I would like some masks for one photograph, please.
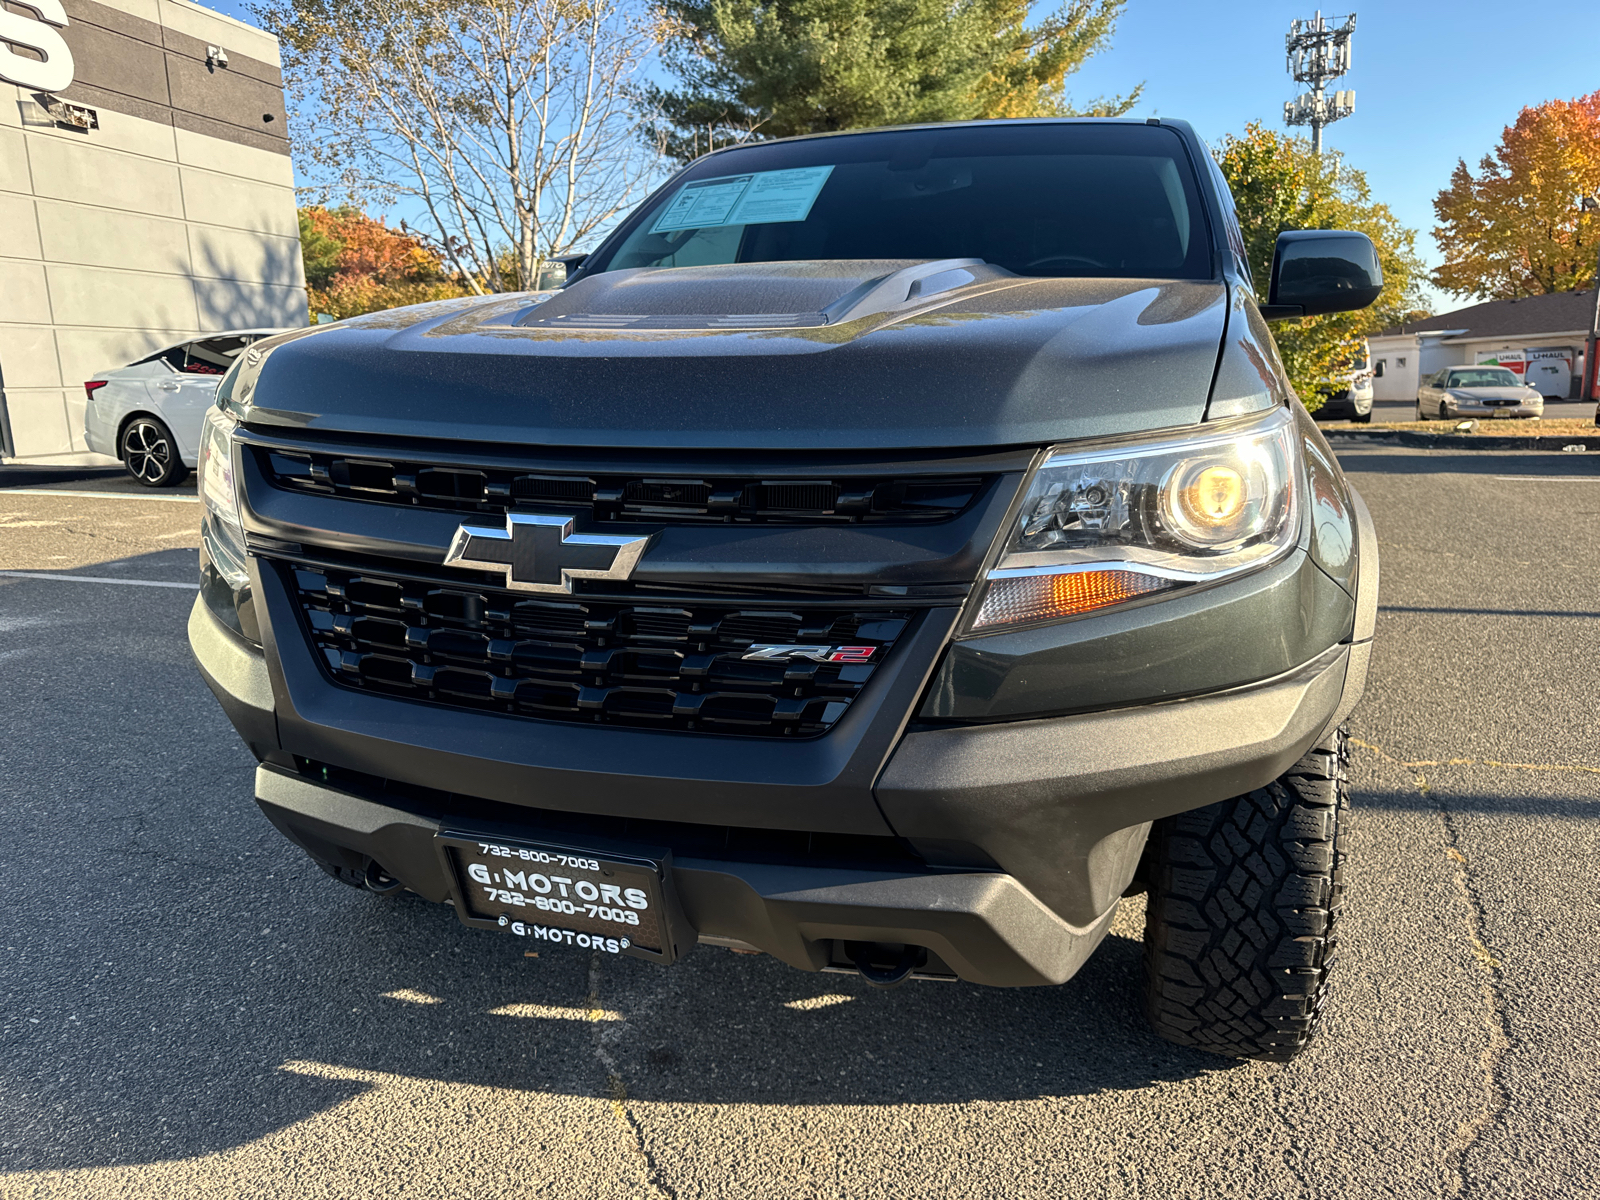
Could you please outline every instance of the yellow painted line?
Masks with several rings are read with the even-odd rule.
[[[589,1021],[621,1021],[625,1019],[621,1013],[596,1007],[579,1008],[523,1003],[505,1005],[489,1010],[489,1015],[504,1016],[531,1019],[547,1019]]]
[[[1351,736],[1350,744],[1370,751],[1391,764],[1414,771],[1424,768],[1434,768],[1460,766],[1486,766],[1503,769],[1523,770],[1544,772],[1600,774],[1600,767],[1575,764],[1546,764],[1513,762],[1498,760],[1470,758],[1452,758],[1444,760],[1420,760],[1410,761],[1397,759],[1375,744]]]
[[[402,988],[381,994],[381,998],[395,1000],[420,1005],[431,1005],[443,1003],[442,999],[414,989]]]
[[[836,994],[827,994],[818,996],[804,998],[786,1002],[783,1007],[799,1011],[814,1010],[851,1002],[855,997]]]

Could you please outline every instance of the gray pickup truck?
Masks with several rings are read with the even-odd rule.
[[[1226,1055],[1285,1060],[1308,1043],[1326,994],[1342,897],[1343,723],[1363,690],[1376,608],[1377,544],[1367,512],[1287,382],[1266,322],[1370,305],[1383,282],[1371,244],[1358,233],[1285,232],[1268,281],[1253,281],[1229,192],[1206,147],[1183,122],[1050,119],[909,127],[740,145],[702,158],[669,180],[547,295],[493,295],[393,311],[278,336],[251,347],[224,379],[204,434],[202,587],[188,629],[202,673],[258,761],[255,791],[266,818],[340,882],[447,903],[470,928],[668,965],[699,945],[763,951],[803,971],[850,971],[882,987],[916,977],[1013,987],[1064,983],[1104,938],[1121,899],[1146,893],[1146,1011],[1162,1037]]]

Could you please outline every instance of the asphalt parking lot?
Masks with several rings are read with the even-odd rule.
[[[184,636],[199,506],[185,499],[37,493],[130,491],[112,481],[0,477],[0,573],[0,588],[0,869],[10,894],[0,918],[0,1197],[776,1197],[1577,1197],[1600,1191],[1600,1010],[1600,750],[1595,741],[1600,647],[1598,456],[1359,450],[1342,459],[1375,514],[1384,556],[1382,608],[1368,696],[1356,713],[1348,907],[1332,1013],[1318,1043],[1293,1064],[1230,1063],[1155,1040],[1137,1014],[1142,903],[1126,902],[1113,934],[1077,978],[1059,989],[1004,991],[931,983],[878,992],[847,976],[800,974],[769,959],[702,948],[669,969],[552,948],[527,958],[522,940],[463,929],[447,908],[362,894],[335,884],[267,826],[251,799],[251,761],[190,664]]]

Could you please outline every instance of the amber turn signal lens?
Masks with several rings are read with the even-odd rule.
[[[989,580],[987,593],[974,624],[974,629],[1028,621],[1065,618],[1120,603],[1175,586],[1172,581],[1135,571],[1121,570],[1096,570],[1070,573],[1006,577]]]

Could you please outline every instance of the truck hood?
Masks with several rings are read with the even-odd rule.
[[[233,393],[249,423],[331,432],[499,443],[655,449],[858,450],[962,448],[1034,445],[1196,423],[1204,414],[1226,320],[1226,288],[1219,282],[1021,277],[974,260],[746,264],[611,272],[580,279],[554,296],[500,295],[394,310],[276,337],[252,347]]]

